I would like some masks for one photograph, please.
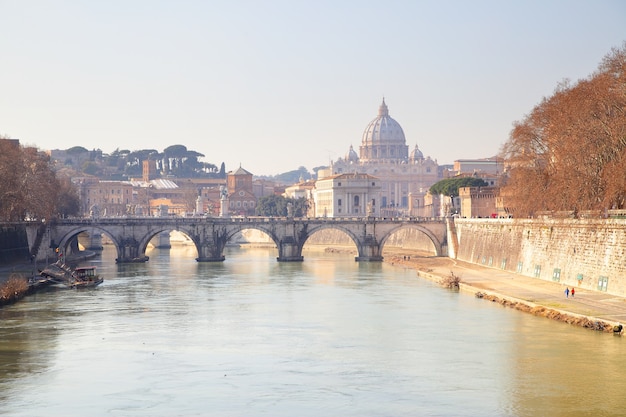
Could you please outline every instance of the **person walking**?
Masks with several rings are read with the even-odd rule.
[[[575,293],[575,288],[573,288],[572,287],[571,292],[572,297],[574,297]]]
[[[566,287],[565,292],[564,290],[566,297],[567,298],[569,297],[569,293],[570,293],[569,287]]]

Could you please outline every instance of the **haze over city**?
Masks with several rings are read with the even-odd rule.
[[[271,175],[305,166],[309,170],[345,155],[351,145],[358,149],[364,128],[376,116],[383,96],[392,117],[402,125],[410,150],[417,144],[424,153],[444,165],[460,158],[483,158],[495,155],[508,137],[513,122],[521,119],[564,79],[575,80],[589,76],[612,47],[619,47],[626,38],[626,3],[618,0],[501,2],[351,1],[338,2],[246,1],[156,1],[62,2],[1,0],[0,4],[2,73],[0,80],[0,134],[43,149],[66,149],[75,145],[110,152],[116,149],[158,149],[179,143],[205,155],[204,161],[234,169],[240,164],[255,175]]]

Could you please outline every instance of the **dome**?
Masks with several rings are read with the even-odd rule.
[[[362,142],[363,145],[385,143],[399,143],[403,145],[406,143],[405,136],[402,128],[398,122],[389,116],[388,108],[383,97],[383,101],[379,108],[378,115],[375,119],[370,122],[363,133]]]
[[[345,160],[348,162],[358,162],[359,159],[358,154],[354,150],[352,145],[351,145],[349,150],[345,157]]]
[[[389,116],[388,108],[383,97],[382,103],[379,108],[378,116],[367,125],[362,137],[362,143],[360,147],[360,159],[364,161],[371,160],[406,160],[408,157],[408,148],[403,130],[399,123]]]
[[[411,153],[410,156],[410,160],[415,161],[419,160],[424,159],[423,153],[421,152],[416,144],[414,149]]]

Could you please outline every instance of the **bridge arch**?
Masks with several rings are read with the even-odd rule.
[[[438,256],[442,256],[442,252],[443,244],[432,231],[422,225],[418,224],[407,223],[399,225],[390,229],[381,237],[379,242],[380,246],[381,254],[385,245],[391,236],[395,234],[396,232],[407,229],[416,230],[422,233],[430,240],[434,247],[435,255]]]
[[[163,227],[152,229],[139,240],[138,246],[138,250],[140,257],[144,257],[147,259],[146,253],[149,243],[157,236],[162,233],[175,231],[180,232],[184,234],[192,240],[196,249],[196,250],[199,255],[199,246],[197,241],[191,233],[191,231],[187,230],[183,227],[167,227],[163,226]]]
[[[65,232],[60,238],[58,243],[55,242],[57,246],[64,256],[66,256],[71,253],[70,246],[71,242],[78,238],[81,233],[86,233],[90,234],[96,231],[105,235],[109,238],[115,247],[117,255],[120,256],[120,251],[121,243],[105,228],[94,225],[80,225],[82,226],[77,226]]]
[[[359,237],[350,229],[339,224],[329,223],[322,223],[324,224],[315,225],[309,229],[308,233],[300,248],[302,250],[307,241],[315,234],[324,230],[337,230],[346,234],[358,250],[359,244]]]
[[[294,245],[294,240],[289,236],[282,236],[278,230],[283,224],[278,222],[271,221],[258,223],[254,222],[248,222],[236,223],[237,226],[230,229],[226,236],[226,242],[230,241],[235,235],[245,230],[256,230],[264,233],[269,237],[276,247],[278,251],[278,255],[277,260],[282,261],[302,261],[303,259],[301,252],[302,247],[298,244]]]
[[[280,244],[280,240],[272,229],[263,225],[255,224],[249,224],[245,223],[247,224],[242,224],[235,228],[230,229],[226,236],[226,242],[230,242],[236,235],[246,230],[254,230],[262,232],[269,237],[276,246],[278,248]]]

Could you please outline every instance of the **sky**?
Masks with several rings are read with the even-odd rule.
[[[384,96],[390,116],[402,125],[410,151],[416,146],[441,165],[460,159],[496,156],[514,125],[565,79],[575,81],[590,76],[612,48],[621,47],[626,40],[626,2],[622,0],[427,1],[415,0],[264,0],[170,0],[111,0],[105,1],[39,0],[0,0],[0,134],[44,150],[81,146],[102,151],[156,149],[181,144],[206,156],[201,160],[218,166],[224,161],[228,172],[241,166],[255,175],[272,175],[304,167],[311,170],[345,155],[352,144],[357,152],[365,127],[375,118]]]

